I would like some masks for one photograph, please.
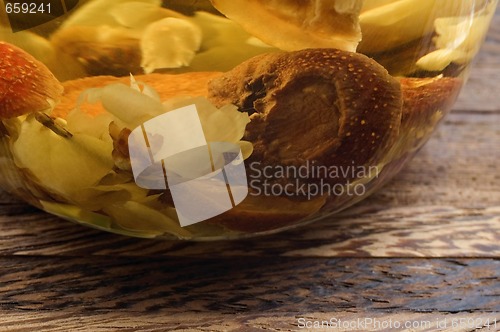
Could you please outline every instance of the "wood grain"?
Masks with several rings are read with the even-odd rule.
[[[56,331],[75,326],[91,330],[94,326],[106,330],[139,326],[146,331],[201,327],[213,331],[221,330],[238,331],[245,328],[283,327],[286,331],[295,328],[299,317],[311,319],[350,315],[381,316],[396,313],[403,319],[422,317],[435,313],[442,315],[464,312],[499,318],[500,304],[500,261],[489,259],[462,259],[458,260],[430,259],[425,260],[405,259],[328,259],[261,257],[249,257],[242,259],[152,258],[147,260],[130,258],[100,257],[79,258],[65,257],[55,258],[25,257],[21,259],[1,258],[2,271],[0,275],[0,311],[9,310],[13,316],[1,319],[0,328],[14,326],[28,330],[31,326]],[[29,319],[21,318],[21,312],[30,313]]]

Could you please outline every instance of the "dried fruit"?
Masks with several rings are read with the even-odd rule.
[[[255,57],[209,83],[209,99],[217,105],[231,103],[252,115],[244,139],[254,143],[254,152],[251,159],[260,163],[262,168],[267,165],[302,166],[314,161],[319,165],[346,167],[351,166],[376,165],[385,155],[398,134],[401,117],[402,96],[399,82],[393,78],[379,64],[363,55],[331,49],[313,49],[294,52],[269,54]]]
[[[138,82],[142,82],[160,93],[163,101],[174,97],[183,96],[207,96],[207,82],[221,75],[221,73],[213,72],[194,72],[177,75],[163,74],[156,73],[145,75],[138,75],[134,77]],[[74,109],[80,96],[83,92],[95,88],[101,88],[107,85],[116,84],[130,85],[130,77],[97,76],[63,82],[64,90],[60,103],[56,105],[51,115],[66,118],[69,112]],[[95,101],[79,105],[79,109],[83,112],[93,117],[105,113],[103,105]]]
[[[184,67],[189,65],[193,59],[201,44],[202,36],[200,28],[188,20],[175,18],[166,18],[149,24],[141,36],[141,44],[142,58],[141,65],[145,73],[150,73],[157,69],[176,68]]]
[[[49,191],[69,200],[77,192],[82,189],[97,185],[100,179],[110,172],[113,166],[113,162],[111,158],[111,145],[94,137],[83,134],[75,134],[70,138],[59,136],[36,120],[34,116],[29,116],[21,125],[18,139],[13,141],[11,147],[15,162],[19,168],[28,170],[36,182]]]
[[[445,17],[436,19],[434,25],[437,36],[433,40],[437,49],[419,59],[416,64],[419,68],[429,71],[440,71],[444,69],[452,63],[464,65],[471,61],[478,52],[483,40],[487,33],[492,16],[495,12],[496,2],[493,1],[473,15],[457,17]]]
[[[363,1],[359,0],[316,0],[308,1],[286,0],[211,0],[215,8],[216,8],[230,19],[238,23],[251,34],[265,42],[282,50],[291,51],[309,48],[336,48],[354,52],[361,38],[361,32],[358,22],[358,17]]]
[[[63,87],[46,66],[21,49],[8,43],[0,42],[0,118],[10,118],[22,115],[28,113],[50,110],[59,99],[63,91]]]
[[[445,77],[436,77],[434,78],[402,78],[400,81],[402,86],[403,96],[403,110],[400,134],[396,143],[391,152],[391,158],[398,158],[402,155],[416,151],[430,136],[440,121],[451,108],[457,97],[463,84],[463,80],[459,78]]]
[[[197,53],[185,71],[226,71],[230,70],[242,62],[256,55],[276,51],[277,49],[264,43],[256,38],[252,36],[236,23],[226,18],[204,12],[196,12],[194,16],[190,18],[190,21],[199,26],[202,31],[203,37],[200,52]]]
[[[284,197],[268,196],[253,196],[249,195],[241,204],[219,216],[206,221],[206,223],[217,225],[221,225],[230,230],[235,231],[250,233],[262,232],[274,230],[284,227],[291,226],[307,217],[312,215],[320,210],[325,203],[327,197],[317,197],[309,201],[295,201]]]
[[[14,45],[22,49],[47,66],[49,69],[59,81],[74,79],[85,76],[85,72],[84,69],[78,61],[70,56],[56,51],[52,44],[48,39],[29,31],[20,31],[13,34],[11,29],[0,27],[0,40]]]
[[[434,29],[434,22],[436,18],[454,16],[469,15],[476,8],[480,8],[490,0],[469,0],[465,1],[449,0],[406,0],[392,1],[386,4],[381,0],[381,6],[377,6],[363,12],[359,17],[363,38],[358,47],[358,51],[367,54],[371,54],[390,50],[432,33]]]
[[[143,69],[147,73],[163,68],[178,68],[189,64],[201,44],[201,33],[197,26],[189,21],[185,16],[173,11],[161,7],[161,2],[152,0],[137,1],[129,0],[94,0],[85,4],[64,22],[60,28],[51,36],[51,41],[57,51],[63,54],[68,54],[79,60],[85,67],[89,74],[94,75],[111,74],[119,76],[124,76],[130,73],[141,73]]]
[[[140,33],[136,31],[121,27],[112,27],[105,25],[103,26],[72,26],[59,30],[51,37],[51,41],[57,52],[70,56],[78,60],[80,64],[84,67],[88,74],[93,75],[97,75],[110,74],[120,76],[128,75],[130,72],[139,74],[142,70],[140,66],[141,57],[140,42]]]

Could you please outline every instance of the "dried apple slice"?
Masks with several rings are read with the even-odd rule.
[[[145,73],[152,73],[155,69],[177,68],[189,65],[193,59],[201,44],[202,38],[201,30],[194,24],[184,19],[175,18],[169,17],[150,24],[145,30],[142,36],[141,41],[142,58],[141,67],[144,68]]]
[[[212,0],[213,5],[226,16],[239,24],[250,33],[265,42],[283,50],[291,51],[309,48],[336,48],[348,51],[355,51],[358,43],[361,39],[361,31],[359,25],[358,18],[363,2],[362,0],[315,0],[311,1],[279,0]]]
[[[82,209],[73,205],[71,205],[60,203],[56,203],[42,200],[40,203],[45,211],[65,219],[68,219],[72,221],[77,220],[85,220],[85,222],[80,222],[98,229],[103,230],[109,231],[112,222],[110,218],[102,214],[96,213]]]
[[[97,184],[113,167],[113,161],[111,157],[112,145],[106,142],[85,134],[76,134],[69,138],[59,136],[36,120],[35,116],[30,115],[21,125],[18,139],[12,143],[11,149],[18,167],[29,171],[35,181],[51,192],[70,199],[77,191]]]

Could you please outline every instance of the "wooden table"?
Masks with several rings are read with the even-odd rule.
[[[472,73],[468,86],[452,113],[418,156],[400,175],[376,195],[333,219],[277,235],[245,241],[201,243],[152,241],[128,238],[87,229],[41,212],[2,193],[0,197],[0,331],[156,331],[175,330],[218,331],[299,330],[324,319],[345,329],[325,328],[330,331],[364,331],[379,327],[385,330],[396,330],[399,325],[414,324],[414,330],[487,331],[500,331],[500,97],[500,16],[496,16],[488,39]],[[483,326],[477,329],[467,327],[468,323]]]

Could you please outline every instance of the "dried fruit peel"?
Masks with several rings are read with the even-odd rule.
[[[436,19],[434,26],[437,36],[433,39],[437,50],[430,53],[419,59],[416,64],[421,69],[431,71],[440,71],[444,69],[452,63],[463,65],[471,61],[478,52],[488,30],[492,16],[494,15],[497,1],[492,1],[489,5],[483,8],[473,15],[457,17],[445,17]]]
[[[77,58],[86,68],[89,73],[95,75],[104,72],[119,75],[125,75],[129,72],[140,73],[142,67],[147,74],[157,69],[172,68],[177,68],[188,65],[199,48],[201,40],[201,33],[198,27],[189,21],[184,15],[161,7],[161,1],[151,0],[136,1],[126,0],[94,0],[84,5],[66,20],[62,25],[51,37],[51,41],[57,51]]]
[[[363,0],[315,0],[309,1],[281,0],[211,0],[215,8],[216,8],[230,19],[238,23],[248,32],[265,42],[282,50],[291,51],[309,48],[336,48],[349,51],[355,51],[358,43],[361,39],[361,30],[358,23],[358,17],[362,6]]]
[[[434,22],[437,18],[444,17],[467,15],[475,10],[475,8],[482,8],[490,0],[399,0],[385,5],[379,6],[361,13],[359,17],[363,39],[359,44],[358,51],[367,54],[371,54],[390,50],[424,36],[432,33],[434,29]]]
[[[0,42],[0,119],[10,118],[20,116],[27,113],[50,110],[59,99],[63,91],[63,87],[46,66],[32,56],[21,49],[13,45],[4,42]]]

